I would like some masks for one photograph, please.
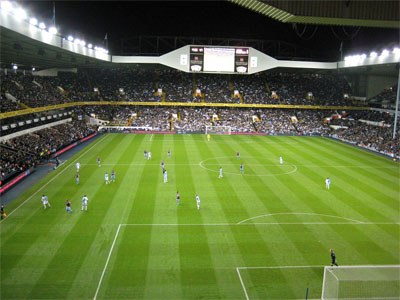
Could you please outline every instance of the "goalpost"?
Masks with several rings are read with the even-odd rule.
[[[327,267],[324,268],[324,273],[321,299],[324,300],[344,299],[348,300],[373,299],[398,300],[400,295],[400,265],[377,265],[375,266],[349,266]]]
[[[215,126],[207,125],[205,130],[205,134],[226,134],[230,135],[231,133],[231,126]]]

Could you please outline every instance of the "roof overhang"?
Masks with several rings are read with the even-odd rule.
[[[311,0],[307,1],[265,0],[228,0],[233,3],[259,13],[265,16],[284,23],[296,23],[322,25],[351,26],[371,27],[392,28],[400,28],[400,14],[399,1],[320,1]]]

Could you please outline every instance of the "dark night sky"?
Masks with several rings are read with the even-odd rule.
[[[322,57],[337,55],[342,39],[344,42],[344,55],[357,51],[364,51],[369,52],[375,49],[380,50],[386,46],[391,47],[399,43],[399,33],[397,29],[363,28],[332,26],[298,25],[298,32],[305,32],[302,39],[296,34],[292,24],[283,24],[231,3],[223,1],[129,1],[55,1],[56,25],[64,35],[70,34],[96,44],[102,43],[106,32],[108,36],[109,46],[112,54],[118,54],[121,38],[132,37],[143,35],[174,36],[186,36],[247,39],[281,40],[311,49]],[[48,23],[53,14],[53,1],[23,1],[22,5],[32,14]],[[350,36],[358,31],[355,37]]]

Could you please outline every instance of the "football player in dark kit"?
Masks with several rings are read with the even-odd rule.
[[[330,249],[331,261],[331,266],[336,265],[334,266],[338,266],[338,264],[336,262],[336,257],[335,253],[333,249]]]

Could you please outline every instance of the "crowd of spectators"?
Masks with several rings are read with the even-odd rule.
[[[386,89],[377,95],[368,100],[371,106],[376,107],[387,109],[395,109],[395,105],[396,101],[397,93],[398,86],[396,85]]]
[[[7,98],[6,93],[17,101],[15,102],[24,108],[29,107],[40,107],[68,102],[72,102],[58,87],[53,85],[52,82],[55,77],[46,77],[34,76],[30,73],[27,74],[11,72],[6,75],[1,73],[2,86],[1,91],[2,97]],[[1,111],[3,111],[3,100],[1,103]]]
[[[1,91],[2,97],[7,93],[13,96],[18,102],[30,107],[38,107],[69,102],[92,101],[173,102],[241,103],[262,104],[329,105],[358,105],[356,102],[344,98],[344,94],[351,95],[351,88],[343,76],[336,74],[272,73],[263,72],[246,75],[234,75],[189,73],[167,68],[160,69],[144,68],[97,68],[95,69],[81,69],[76,72],[59,72],[57,76],[35,76],[30,73],[25,74],[13,72],[7,74],[1,73],[2,87]],[[1,101],[2,111],[9,110],[8,103]]]
[[[44,129],[31,133],[23,135],[4,141],[0,144],[1,154],[0,162],[1,178],[2,183],[6,179],[13,175],[21,172],[31,167],[35,167],[41,162],[47,159],[58,150],[96,131],[96,129],[82,121],[72,121],[67,123]]]

